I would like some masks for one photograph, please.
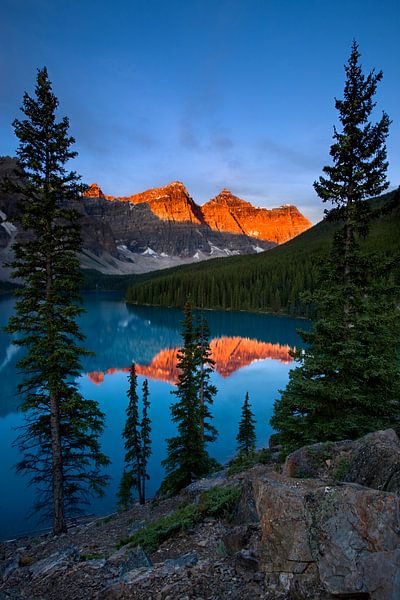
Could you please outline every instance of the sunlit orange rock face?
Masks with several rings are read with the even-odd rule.
[[[118,197],[110,196],[105,196],[97,184],[92,184],[84,195],[87,197],[95,197],[94,195],[97,191],[101,192],[99,196],[109,200],[128,202],[135,204],[143,203],[147,203],[154,214],[163,220],[176,221],[187,221],[198,224],[203,224],[203,221],[200,207],[193,201],[183,183],[176,181],[162,187],[150,189],[143,192],[127,196]]]
[[[110,200],[114,199],[113,198],[112,196],[108,196],[104,195],[103,191],[97,183],[92,183],[88,188],[83,194],[83,196],[90,198],[104,198]]]
[[[258,208],[248,202],[233,195],[229,190],[225,189],[217,196],[202,206],[197,205],[190,196],[183,183],[177,181],[159,188],[154,188],[134,195],[121,197],[105,196],[98,184],[92,184],[83,195],[91,198],[98,197],[116,201],[128,202],[136,204],[147,203],[154,214],[162,220],[182,222],[190,222],[201,225],[205,225],[216,231],[239,234],[244,234],[251,237],[280,244],[291,239],[311,226],[311,222],[303,216],[295,206],[287,205],[272,209]]]
[[[285,363],[290,363],[293,359],[290,353],[291,348],[287,345],[273,344],[247,338],[237,337],[223,337],[213,339],[210,344],[213,359],[215,363],[215,369],[222,377],[227,378],[239,369],[249,365],[257,360],[272,359]],[[178,370],[176,366],[178,348],[162,350],[155,356],[149,365],[136,364],[136,373],[145,377],[175,384],[178,378]],[[100,384],[104,381],[104,373],[100,372],[87,373],[89,378],[94,384]],[[116,372],[129,372],[129,367],[119,369],[113,368],[108,369],[105,374],[112,374]]]
[[[311,226],[311,222],[303,216],[295,206],[287,205],[278,208],[268,209],[255,207],[250,203],[235,196],[228,190],[224,189],[219,195],[202,206],[204,219],[212,229],[225,232],[230,232],[247,235],[259,239],[272,241],[281,244],[306,230]]]

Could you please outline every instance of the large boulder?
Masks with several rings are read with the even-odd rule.
[[[330,600],[334,598],[368,598],[372,600],[398,600],[400,596],[400,543],[399,498],[395,494],[378,491],[353,484],[328,486],[324,481],[307,479],[303,480],[293,479],[275,473],[271,473],[253,482],[254,495],[262,530],[261,565],[266,575],[266,584],[271,593],[271,598],[292,597],[313,600]]]
[[[283,474],[290,477],[310,478],[319,478],[328,482],[343,481],[356,483],[379,490],[400,493],[400,440],[393,429],[370,433],[355,441],[326,442],[303,447],[288,455],[283,468]]]

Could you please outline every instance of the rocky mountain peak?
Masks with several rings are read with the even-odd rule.
[[[83,195],[88,198],[101,198],[113,201],[128,202],[132,204],[147,204],[153,214],[163,221],[185,222],[208,227],[214,231],[245,235],[254,238],[279,244],[292,238],[311,226],[310,222],[293,205],[286,205],[272,209],[259,208],[233,194],[228,188],[223,188],[218,195],[210,200],[202,206],[197,205],[193,200],[184,184],[180,181],[176,180],[159,187],[151,188],[141,192],[127,196],[118,197],[105,195],[97,183],[93,183]]]
[[[88,188],[83,194],[84,197],[93,198],[105,197],[104,196],[104,194],[100,187],[97,183],[91,183]]]

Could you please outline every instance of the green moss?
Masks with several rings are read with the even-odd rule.
[[[347,474],[348,474],[350,466],[350,462],[348,458],[342,457],[338,462],[338,464],[334,474],[334,478],[335,482],[343,481]]]
[[[104,555],[99,553],[88,553],[86,554],[84,553],[80,555],[80,561],[84,562],[92,560],[100,559],[104,558]]]
[[[265,464],[269,462],[271,457],[271,452],[267,449],[262,449],[248,455],[240,454],[230,461],[228,468],[228,475],[231,476],[246,470],[258,464]]]
[[[189,504],[165,516],[160,518],[128,537],[121,539],[117,545],[117,549],[128,544],[132,546],[141,546],[146,551],[150,553],[155,551],[163,541],[182,531],[189,529],[207,517],[219,517],[229,519],[232,517],[234,509],[237,504],[240,494],[240,489],[231,487],[226,487],[222,488],[216,487],[201,494],[198,504]]]

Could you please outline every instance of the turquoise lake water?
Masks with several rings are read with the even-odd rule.
[[[150,389],[153,449],[149,467],[151,477],[147,491],[148,497],[156,492],[164,474],[160,464],[165,455],[166,446],[165,439],[174,434],[174,427],[170,420],[169,407],[174,398],[171,393],[176,374],[174,370],[176,350],[180,344],[179,330],[182,314],[179,310],[146,307],[128,306],[113,294],[92,294],[84,297],[86,312],[81,318],[81,327],[87,337],[86,346],[97,354],[84,360],[79,386],[84,397],[97,400],[106,417],[105,428],[102,440],[103,448],[112,461],[109,469],[110,481],[103,499],[94,499],[88,510],[88,514],[105,514],[115,511],[115,496],[123,466],[123,442],[121,433],[124,426],[127,401],[127,370],[133,360],[137,364],[139,386],[147,376]],[[308,327],[308,323],[302,320],[247,313],[207,311],[206,315],[211,331],[211,344],[216,362],[216,371],[213,378],[218,390],[213,411],[215,425],[219,432],[218,440],[209,448],[210,452],[220,463],[229,460],[235,453],[235,439],[242,401],[247,390],[257,421],[257,446],[267,445],[271,430],[269,423],[274,401],[279,395],[278,390],[285,387],[292,364],[288,351],[301,343],[296,329]],[[46,526],[45,522],[38,523],[37,518],[27,518],[34,499],[34,490],[27,486],[27,479],[16,474],[14,466],[19,459],[18,450],[11,445],[16,436],[15,428],[23,423],[23,415],[18,412],[19,399],[16,394],[18,379],[15,365],[22,351],[12,344],[12,337],[0,330],[0,478],[2,490],[0,496],[0,538],[6,539]],[[0,300],[0,329],[4,326],[13,310],[14,300],[3,296]]]

